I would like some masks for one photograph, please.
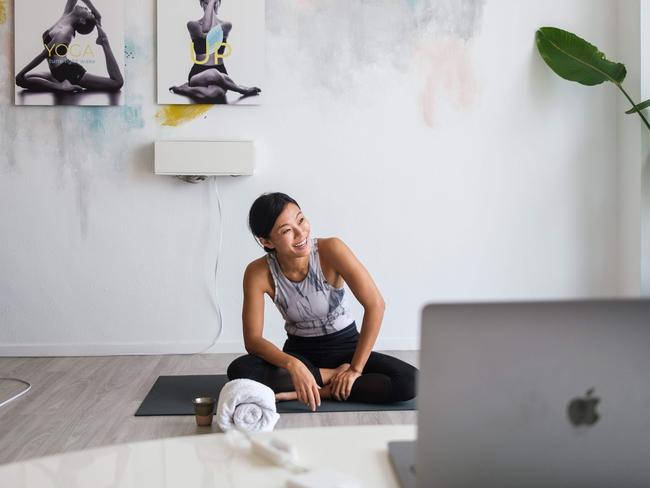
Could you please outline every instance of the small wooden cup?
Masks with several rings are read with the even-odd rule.
[[[195,416],[196,422],[198,426],[209,426],[212,424],[214,409],[216,403],[216,399],[211,397],[199,397],[192,400],[195,412]]]

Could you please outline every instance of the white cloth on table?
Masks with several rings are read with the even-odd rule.
[[[217,406],[216,417],[217,425],[225,432],[231,429],[236,428],[250,432],[265,432],[272,431],[280,417],[276,410],[275,395],[272,389],[261,383],[248,379],[235,379],[225,384],[220,393]]]

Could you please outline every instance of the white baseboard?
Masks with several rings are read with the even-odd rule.
[[[204,349],[208,346],[203,342],[133,343],[73,344],[32,343],[24,344],[0,344],[0,357],[54,357],[77,356],[105,356],[128,355],[160,355],[210,353],[245,353],[245,349],[242,341],[219,341],[207,351]],[[418,350],[417,338],[379,338],[374,349],[383,351],[402,350]]]

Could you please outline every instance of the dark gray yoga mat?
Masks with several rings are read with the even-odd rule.
[[[160,376],[156,381],[138,409],[134,416],[194,415],[192,399],[201,396],[209,396],[217,398],[221,389],[228,380],[226,375],[189,375],[187,376]],[[388,404],[372,404],[348,402],[340,402],[323,400],[316,412],[377,411],[416,410],[415,400]],[[297,401],[277,402],[277,413],[303,413],[310,412],[307,406]]]

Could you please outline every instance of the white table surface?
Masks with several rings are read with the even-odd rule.
[[[287,479],[294,474],[290,470],[276,466],[241,447],[234,446],[224,433],[216,433],[117,445],[33,459],[0,466],[0,486],[15,488],[136,487],[195,488],[224,487],[285,487]],[[268,433],[253,434],[261,439],[277,438],[298,448],[298,463],[308,468],[328,467],[357,478],[363,487],[399,487],[388,458],[387,442],[393,440],[412,440],[416,438],[416,425],[383,425],[375,426],[322,427],[315,428],[283,429]]]

